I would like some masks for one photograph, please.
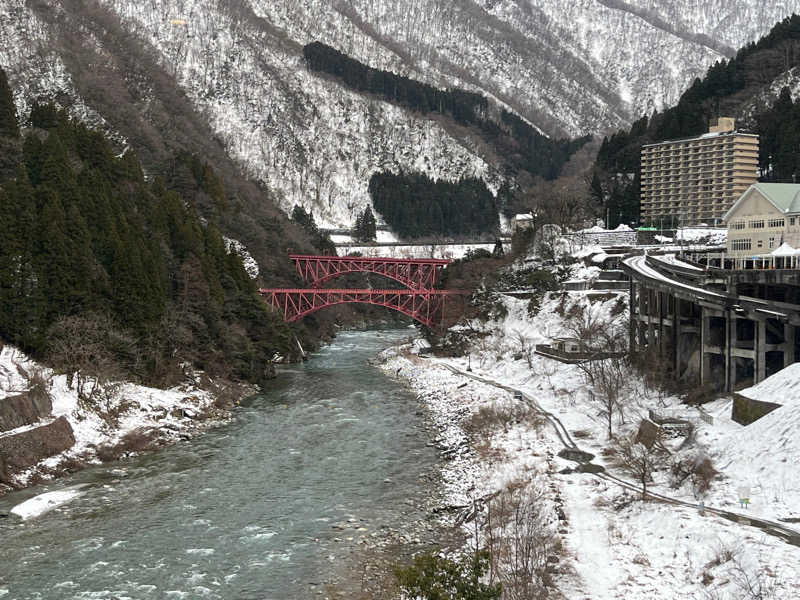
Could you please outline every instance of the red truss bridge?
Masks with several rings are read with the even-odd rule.
[[[336,277],[355,272],[374,273],[390,278],[413,290],[432,290],[435,286],[440,271],[452,261],[441,259],[404,259],[297,255],[293,254],[289,256],[295,264],[298,274],[315,288]]]
[[[431,328],[443,322],[446,313],[447,299],[456,296],[461,296],[465,292],[445,290],[367,290],[345,289],[261,289],[260,292],[270,307],[283,312],[285,322],[293,322],[321,309],[339,304],[354,303],[370,304],[385,307],[402,313]]]

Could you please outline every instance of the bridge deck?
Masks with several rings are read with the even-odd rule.
[[[398,264],[423,265],[435,265],[446,266],[453,262],[450,259],[416,258],[399,258],[377,257],[344,256],[308,255],[298,255],[292,254],[289,259],[296,260],[303,260],[325,262],[340,262],[361,263],[368,262]]]

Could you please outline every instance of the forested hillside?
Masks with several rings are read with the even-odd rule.
[[[789,88],[775,89],[775,82],[800,64],[800,16],[793,15],[775,26],[768,35],[740,50],[734,58],[714,64],[703,79],[697,79],[681,97],[677,105],[662,112],[643,117],[627,130],[622,130],[603,141],[597,160],[593,192],[598,198],[602,196],[612,218],[612,226],[638,219],[640,153],[643,144],[701,134],[706,132],[711,121],[720,116],[737,117],[737,128],[752,131],[760,136],[760,168],[762,180],[771,181],[794,181],[800,172],[800,107],[796,107]]]
[[[462,236],[496,232],[499,226],[498,211],[494,197],[482,181],[475,179],[465,179],[455,183],[432,180],[423,174],[395,174],[385,172],[374,174],[370,181],[369,190],[375,207],[393,230],[401,236],[409,238],[436,236]]]
[[[334,76],[351,89],[376,95],[383,99],[422,114],[434,113],[448,116],[460,125],[473,127],[476,133],[492,146],[501,163],[505,163],[505,173],[516,175],[520,171],[526,171],[533,177],[539,176],[549,180],[555,179],[568,159],[592,137],[588,136],[574,140],[564,139],[551,139],[543,135],[517,115],[503,108],[492,106],[486,96],[456,88],[444,90],[391,72],[370,67],[320,42],[315,42],[305,46],[303,51],[307,66],[313,71],[323,72]]]
[[[67,370],[95,370],[152,382],[169,383],[180,375],[179,361],[188,361],[212,374],[259,381],[265,363],[276,353],[291,353],[292,333],[279,317],[267,310],[238,254],[229,250],[216,224],[199,216],[193,199],[202,196],[220,212],[230,210],[223,182],[210,165],[186,153],[172,161],[168,175],[145,180],[137,155],[131,151],[116,157],[107,139],[51,105],[33,105],[28,125],[21,136],[4,73],[0,70],[0,135],[2,139],[0,201],[0,337]]]

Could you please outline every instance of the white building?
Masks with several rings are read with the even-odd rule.
[[[792,248],[800,248],[800,184],[757,183],[749,187],[723,217],[728,229],[727,251],[729,258],[738,259],[772,255],[778,248],[785,244]]]

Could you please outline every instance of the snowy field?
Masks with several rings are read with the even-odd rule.
[[[569,333],[567,320],[562,316],[574,303],[608,324],[621,324],[615,298],[593,303],[583,294],[568,294],[566,304],[559,293],[550,295],[534,319],[527,316],[527,302],[505,297],[508,317],[485,325],[487,335],[473,345],[469,358],[440,359],[419,357],[415,346],[385,352],[385,370],[407,379],[439,424],[441,445],[458,449],[442,474],[451,504],[463,504],[502,488],[508,481],[523,479],[539,485],[546,481],[547,502],[563,503],[565,521],[556,524],[565,550],[556,570],[557,585],[566,598],[601,600],[619,598],[631,600],[678,598],[731,600],[750,597],[747,586],[761,589],[763,598],[800,598],[800,549],[756,528],[701,512],[699,504],[776,520],[800,518],[800,476],[797,434],[800,429],[800,373],[793,369],[761,384],[761,391],[766,397],[786,389],[796,400],[747,428],[730,421],[730,399],[722,399],[706,407],[713,416],[713,425],[701,420],[699,412],[649,388],[632,372],[625,400],[626,422],[613,421],[616,436],[631,432],[651,407],[688,419],[696,425],[696,441],[683,447],[676,441],[668,444],[672,461],[710,457],[718,473],[707,492],[701,492],[687,480],[675,486],[668,464],[656,471],[648,490],[691,503],[692,508],[639,499],[640,495],[596,475],[558,472],[576,465],[557,456],[563,445],[550,426],[511,423],[491,437],[489,450],[476,451],[477,442],[465,434],[464,425],[482,407],[514,403],[509,391],[453,373],[447,367],[466,371],[523,392],[561,421],[582,449],[597,455],[593,463],[604,465],[612,474],[630,481],[630,477],[603,456],[608,445],[605,424],[578,367],[537,356],[519,359],[521,344],[545,343]],[[740,510],[738,500],[742,487],[749,488],[751,506]]]

